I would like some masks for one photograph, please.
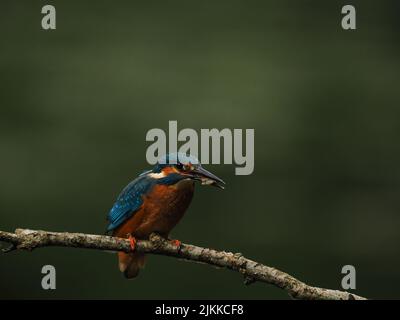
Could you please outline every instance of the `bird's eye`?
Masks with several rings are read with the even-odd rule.
[[[177,162],[176,167],[180,170],[184,169],[184,165],[182,163],[178,163]]]

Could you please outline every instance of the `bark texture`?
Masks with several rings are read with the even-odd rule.
[[[200,263],[206,264],[220,268],[224,268],[236,271],[242,274],[245,279],[245,284],[249,284],[258,281],[274,285],[284,290],[294,299],[319,300],[365,300],[366,298],[343,291],[322,288],[311,286],[282,271],[246,258],[242,254],[215,250],[182,243],[179,247],[167,240],[162,238],[158,235],[152,234],[149,240],[137,241],[135,250],[145,253],[163,255]],[[0,231],[0,241],[7,242],[12,245],[2,251],[7,252],[15,250],[32,250],[36,248],[50,246],[70,247],[103,250],[131,252],[130,242],[126,239],[102,235],[95,235],[79,233],[59,232],[54,232],[38,230],[20,229],[16,229],[15,233]]]

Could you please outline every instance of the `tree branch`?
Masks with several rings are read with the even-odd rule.
[[[302,299],[313,300],[317,299],[330,300],[365,300],[366,298],[342,291],[321,288],[310,286],[286,273],[243,257],[241,253],[234,253],[209,249],[187,244],[181,244],[179,248],[175,245],[155,234],[151,234],[150,240],[141,240],[137,241],[135,250],[146,253],[169,256],[195,262],[208,264],[216,267],[225,268],[239,272],[245,277],[245,285],[258,281],[274,285],[286,291],[292,297],[296,299]],[[100,235],[93,235],[80,233],[52,232],[38,230],[20,229],[16,229],[15,233],[0,231],[0,240],[11,244],[12,246],[2,251],[7,252],[18,249],[25,250],[32,250],[36,248],[50,246],[71,247],[104,250],[131,252],[130,242],[126,239]]]

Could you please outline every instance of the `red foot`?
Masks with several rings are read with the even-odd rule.
[[[136,247],[136,238],[134,237],[130,234],[129,233],[128,238],[130,242],[131,251],[134,251]]]
[[[179,249],[181,246],[181,241],[177,240],[171,240],[171,243],[177,247]]]

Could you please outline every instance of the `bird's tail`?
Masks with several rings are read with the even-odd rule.
[[[124,276],[129,279],[135,278],[139,274],[139,270],[144,267],[145,263],[145,254],[143,253],[136,252],[130,253],[118,252],[119,268],[121,272],[123,272]]]

